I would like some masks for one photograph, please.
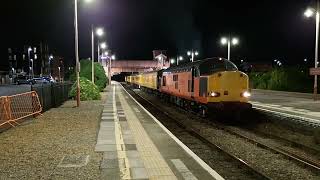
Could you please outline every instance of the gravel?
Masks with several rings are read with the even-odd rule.
[[[82,102],[79,108],[74,107],[76,103],[73,101],[67,101],[61,107],[52,109],[37,118],[26,121],[19,126],[0,133],[0,179],[78,179],[100,179],[100,172],[99,168],[102,154],[94,152],[94,148],[96,143],[96,138],[103,107],[102,104],[106,99],[99,101],[92,101]],[[59,165],[64,157],[70,161],[65,162],[75,166],[79,165],[82,167],[60,167]],[[81,166],[81,160],[85,161],[88,156],[88,163]],[[71,160],[73,157],[78,157],[78,159]]]

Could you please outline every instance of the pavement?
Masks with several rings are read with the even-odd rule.
[[[265,110],[269,110],[271,112],[277,112],[293,116],[305,118],[320,124],[320,100],[316,101],[312,100],[312,94],[302,93],[298,93],[278,91],[262,90],[252,90],[252,96],[250,101],[253,105],[253,107]]]
[[[22,93],[31,91],[31,85],[0,85],[0,96],[8,96]]]
[[[96,146],[94,151],[103,153],[103,159],[100,166],[102,171],[102,179],[167,179],[165,180],[182,179],[196,180],[224,179],[212,169],[180,141],[154,117],[129,95],[119,83],[113,83],[108,92],[106,104],[105,103]]]

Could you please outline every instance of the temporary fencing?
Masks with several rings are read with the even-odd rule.
[[[16,121],[32,116],[40,115],[42,111],[42,107],[37,93],[35,91],[31,91],[31,92],[24,93],[11,96],[4,96],[0,97],[0,127],[9,124],[14,127],[15,125],[20,124]]]

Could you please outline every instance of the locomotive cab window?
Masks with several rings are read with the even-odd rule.
[[[238,69],[235,64],[228,60],[221,60],[211,59],[213,60],[209,60],[201,64],[199,68],[200,70],[200,75],[207,75],[218,72],[223,71],[234,71],[238,70]]]

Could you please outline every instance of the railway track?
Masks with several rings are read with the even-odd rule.
[[[278,154],[280,155],[289,162],[291,162],[303,168],[307,169],[314,174],[313,177],[320,177],[320,165],[318,160],[314,160],[319,158],[312,158],[308,157],[308,153],[300,153],[294,150],[292,151],[285,148],[281,148],[281,146],[273,146],[263,142],[247,136],[236,130],[231,127],[220,124],[214,123],[207,119],[203,121],[203,118],[199,118],[201,122],[213,127],[214,128],[221,129],[225,132],[244,140],[252,144],[258,148],[264,149],[274,154]],[[194,135],[194,136],[202,138],[204,142],[209,141],[206,143],[213,143],[205,137],[199,129],[187,127],[185,124],[178,120],[171,118],[172,114],[164,111],[164,113],[167,117],[173,120],[178,124]],[[297,147],[303,149],[313,149],[298,143],[292,142],[286,139],[277,138],[276,136],[272,136],[268,138],[271,139],[284,141],[288,141],[286,142],[293,145],[290,145],[290,147]],[[252,164],[244,162],[244,164],[248,164],[253,172],[256,168],[260,173],[256,173],[265,176],[268,180],[269,177],[262,172],[257,169],[258,167]],[[154,106],[159,111],[163,111],[164,108],[160,109],[159,106],[160,103],[155,103],[158,105],[154,105],[153,103],[139,95],[144,101],[149,101],[152,105],[149,104],[149,106]],[[238,160],[242,161],[240,157],[235,156],[234,158],[238,158]],[[219,149],[219,146],[223,152],[223,148],[218,145],[217,145]],[[186,110],[180,109],[182,113]],[[196,114],[188,112],[194,116]],[[232,153],[230,153],[232,157]],[[138,96],[138,94],[135,95]],[[272,176],[274,179],[273,175]]]
[[[161,121],[164,119],[167,121],[173,122],[182,129],[193,137],[199,140],[209,147],[211,152],[213,150],[219,152],[225,156],[226,156],[234,161],[233,163],[234,167],[238,170],[230,170],[229,172],[235,172],[236,175],[232,175],[228,174],[230,176],[236,177],[240,175],[243,176],[243,174],[249,174],[247,175],[251,177],[245,177],[242,179],[272,179],[262,172],[254,167],[250,163],[246,162],[240,158],[216,144],[212,142],[201,134],[200,132],[195,129],[191,127],[189,127],[182,123],[181,121],[174,119],[170,113],[164,111],[154,104],[148,100],[136,93],[132,90],[128,88],[126,88],[131,95],[149,111]],[[224,159],[225,163],[230,163],[230,161]],[[190,146],[194,146],[193,142]],[[179,131],[177,131],[172,132],[175,133]],[[187,145],[188,147],[188,143],[184,143]],[[179,137],[179,135],[176,136]],[[215,163],[217,162],[212,162]],[[238,167],[240,166],[241,168]]]

